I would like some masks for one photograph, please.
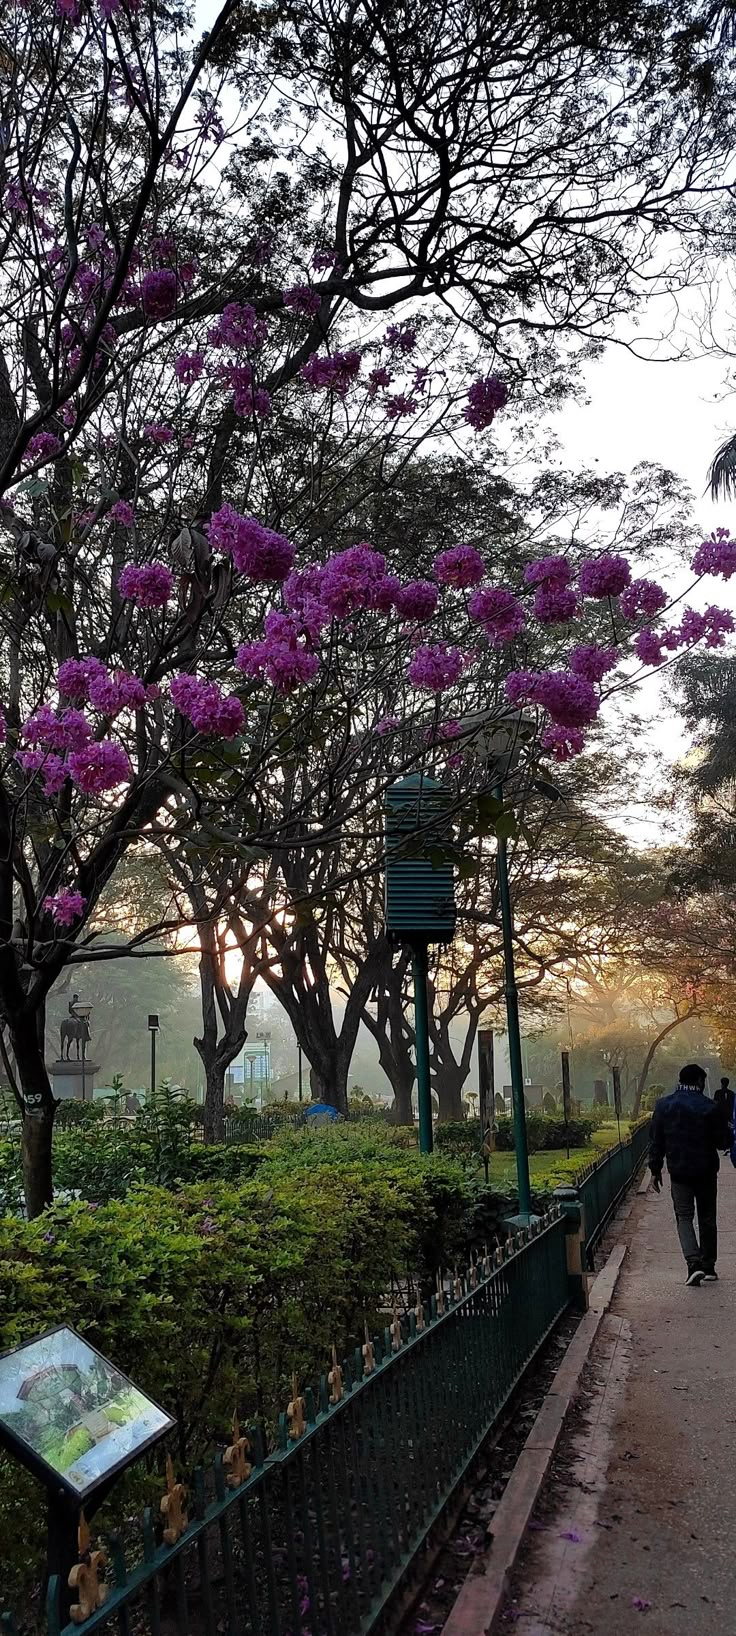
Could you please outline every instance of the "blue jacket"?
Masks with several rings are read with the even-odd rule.
[[[652,1120],[649,1155],[649,1165],[655,1178],[661,1175],[664,1158],[673,1180],[696,1182],[716,1174],[719,1168],[719,1151],[727,1150],[730,1142],[728,1125],[723,1109],[695,1088],[678,1084],[675,1091],[657,1101]]]

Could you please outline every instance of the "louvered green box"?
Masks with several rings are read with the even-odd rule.
[[[419,939],[425,942],[449,942],[454,934],[456,921],[453,862],[449,854],[453,842],[448,813],[452,798],[447,790],[435,780],[423,774],[412,774],[389,787],[385,796],[386,863],[385,868],[385,922],[387,930],[397,941]]]

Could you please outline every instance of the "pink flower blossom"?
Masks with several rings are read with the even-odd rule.
[[[59,792],[68,779],[68,769],[65,761],[56,753],[39,750],[19,751],[15,757],[23,770],[31,774],[39,772],[42,778],[44,793],[47,797],[51,797]]]
[[[433,561],[433,570],[436,580],[445,585],[462,589],[478,585],[484,576],[485,568],[482,558],[476,548],[469,544],[459,544],[438,554]]]
[[[406,583],[395,592],[395,607],[401,617],[411,620],[424,621],[431,618],[436,611],[438,600],[438,591],[436,586],[425,579]]]
[[[679,640],[678,645],[683,644],[691,645],[701,640],[707,628],[707,622],[705,616],[693,608],[684,608],[679,633]]]
[[[718,575],[727,581],[736,571],[736,540],[731,540],[729,530],[719,528],[700,544],[695,553],[692,563],[693,571],[700,575],[705,574]]]
[[[24,741],[30,745],[61,752],[80,749],[88,743],[92,736],[92,727],[83,713],[75,709],[67,709],[57,712],[48,704],[44,704],[23,724],[21,730]]]
[[[118,578],[118,588],[122,597],[133,602],[140,608],[153,609],[165,607],[172,595],[174,586],[174,576],[166,565],[156,562],[140,564],[129,563],[124,566]]]
[[[69,770],[73,781],[84,793],[96,795],[117,787],[131,777],[131,766],[128,756],[120,745],[109,739],[102,739],[73,752],[69,757]]]
[[[182,384],[191,385],[199,379],[203,370],[205,361],[204,354],[198,351],[192,352],[185,351],[177,355],[174,361],[174,371],[177,378]]]
[[[537,705],[546,710],[555,723],[563,727],[582,728],[593,722],[599,714],[600,700],[593,686],[582,677],[565,671],[550,670],[541,672],[512,672],[506,679],[506,693],[511,702],[525,702]]]
[[[605,648],[592,644],[585,644],[574,647],[569,657],[569,666],[571,671],[593,684],[600,683],[607,672],[614,668],[618,661],[618,654],[615,648]]]
[[[301,316],[309,317],[319,312],[322,298],[318,291],[305,284],[297,284],[283,291],[284,306]]]
[[[312,354],[301,370],[302,377],[313,391],[324,389],[334,392],[336,396],[344,399],[351,385],[358,376],[361,365],[361,352],[355,349],[345,352],[337,352],[330,356],[321,357],[316,353]]]
[[[458,648],[442,643],[435,645],[422,645],[416,650],[408,668],[407,677],[411,685],[435,692],[439,692],[456,683],[462,674],[465,667],[465,658]]]
[[[369,374],[369,388],[372,395],[376,393],[379,389],[384,389],[388,388],[392,380],[392,376],[389,370],[382,365],[371,370]]]
[[[29,441],[26,451],[26,457],[33,460],[40,458],[51,458],[58,454],[62,448],[61,440],[51,432],[42,431],[35,434]]]
[[[476,380],[468,391],[468,399],[464,414],[465,421],[476,430],[483,430],[491,425],[497,413],[504,408],[508,400],[508,388],[498,375],[491,373],[487,377]]]
[[[320,576],[320,599],[332,617],[339,618],[347,617],[365,608],[372,608],[385,578],[385,558],[364,542],[334,555],[325,563]]]
[[[490,640],[501,643],[511,641],[524,630],[526,622],[525,612],[521,604],[511,591],[504,587],[482,587],[475,590],[469,598],[468,609],[470,617],[479,623]]]
[[[146,688],[141,679],[121,669],[111,673],[104,671],[95,674],[91,677],[89,685],[89,703],[104,716],[115,717],[126,709],[138,710],[143,708],[146,701]]]
[[[580,593],[584,596],[599,599],[619,596],[631,582],[631,568],[627,559],[616,553],[605,553],[596,558],[583,564],[579,571],[578,582]]]
[[[177,277],[175,271],[169,268],[159,268],[146,273],[141,284],[141,294],[144,311],[147,316],[155,320],[165,319],[175,311],[177,298]]]
[[[567,623],[576,615],[578,607],[578,598],[574,589],[559,581],[551,580],[544,584],[539,584],[535,592],[533,607],[534,615],[541,624]]]
[[[313,680],[320,668],[319,656],[309,650],[297,622],[289,615],[273,609],[266,617],[264,626],[265,634],[263,640],[242,644],[238,650],[235,662],[238,668],[248,675],[254,677],[266,676],[279,693],[289,694],[298,686]]]
[[[106,668],[97,657],[89,656],[80,660],[71,658],[62,662],[57,673],[57,685],[60,694],[76,703],[84,703],[88,701],[90,680],[95,674],[106,673]]]
[[[542,734],[541,739],[542,747],[550,751],[558,761],[566,761],[581,753],[584,748],[585,741],[583,733],[579,729],[572,727],[563,727],[559,725],[549,725]]]
[[[284,600],[287,607],[303,630],[315,641],[324,627],[330,622],[331,614],[321,599],[322,569],[317,565],[311,565],[304,569],[291,573],[284,585]],[[390,580],[394,588],[398,588],[399,581],[385,575],[377,591]],[[389,607],[386,611],[394,604],[390,601]]]
[[[172,442],[175,435],[173,428],[165,423],[148,423],[142,427],[142,435],[144,439],[162,447]]]
[[[42,908],[50,914],[55,924],[64,927],[68,927],[81,917],[86,907],[87,899],[79,891],[64,890],[53,896],[46,897],[43,901]]]
[[[723,646],[725,634],[734,632],[734,615],[728,610],[719,608],[715,606],[710,606],[705,610],[706,631],[705,636],[706,646],[713,648]]]
[[[193,724],[196,730],[204,735],[230,739],[242,732],[245,716],[241,700],[234,694],[224,694],[221,688],[215,683],[185,673],[173,678],[171,686],[171,696],[176,709]]]
[[[552,554],[534,560],[527,565],[524,575],[525,583],[531,586],[547,585],[551,582],[567,585],[573,580],[575,573],[574,567],[563,554]]]
[[[244,519],[226,501],[217,512],[213,513],[207,526],[207,534],[212,547],[232,554],[237,544],[240,525]]]
[[[376,735],[381,737],[386,736],[402,726],[400,717],[392,716],[387,716],[378,721],[374,727],[374,731]]]
[[[132,528],[135,523],[135,512],[133,507],[127,500],[121,499],[112,505],[108,513],[108,516],[110,520],[126,528]]]
[[[389,613],[397,606],[397,602],[401,589],[401,583],[397,575],[387,574],[378,579],[371,595],[370,606],[378,612]]]
[[[232,302],[226,305],[216,325],[209,330],[208,337],[211,344],[217,347],[226,346],[236,351],[246,350],[253,351],[262,346],[266,338],[267,328],[265,321],[259,318],[251,305]]]
[[[653,618],[666,606],[669,599],[666,591],[658,583],[646,578],[640,578],[632,581],[621,594],[619,608],[626,619],[635,619],[640,617]]]

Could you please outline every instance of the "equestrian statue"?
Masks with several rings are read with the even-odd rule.
[[[88,1017],[78,1015],[75,1009],[80,997],[75,993],[69,1003],[68,1009],[69,1015],[60,1025],[61,1052],[61,1060],[69,1060],[71,1045],[76,1043],[76,1061],[86,1061],[87,1051],[87,1046],[91,1039],[91,1034]]]

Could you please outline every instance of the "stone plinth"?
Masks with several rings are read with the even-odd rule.
[[[55,1098],[59,1100],[71,1099],[93,1101],[94,1079],[100,1065],[88,1060],[84,1062],[73,1059],[67,1060],[57,1059],[48,1069]]]

